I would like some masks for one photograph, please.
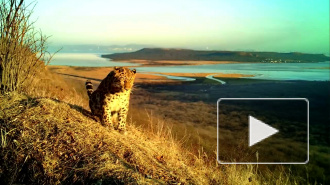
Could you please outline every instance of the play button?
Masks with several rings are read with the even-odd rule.
[[[217,103],[217,159],[220,164],[306,164],[309,159],[309,104],[307,99],[301,98],[220,98]]]
[[[278,131],[278,130],[272,127],[257,119],[250,115],[249,116],[249,147],[250,147],[263,140],[277,133]]]

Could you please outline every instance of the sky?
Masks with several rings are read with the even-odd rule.
[[[260,51],[295,52],[320,53],[329,55],[329,0],[227,0],[133,0],[64,0],[48,1],[44,0],[36,1],[28,0],[27,3],[36,2],[32,19],[37,20],[35,27],[42,30],[43,34],[50,36],[49,43],[53,45],[67,45],[84,44],[107,45],[145,44],[160,47],[201,49],[212,50],[237,50]]]

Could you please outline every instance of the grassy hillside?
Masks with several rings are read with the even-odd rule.
[[[110,130],[94,120],[87,108],[87,97],[82,83],[70,80],[65,80],[54,74],[47,72],[43,77],[36,81],[35,87],[24,94],[8,94],[0,96],[0,128],[1,132],[0,165],[0,184],[7,184],[21,183],[28,184],[134,184],[252,184],[294,184],[299,180],[287,173],[279,166],[274,171],[264,170],[261,174],[257,165],[218,165],[214,157],[207,153],[196,143],[193,149],[186,146],[186,142],[191,142],[188,136],[178,136],[184,127],[165,122],[156,115],[146,114],[144,110],[131,106],[131,111],[128,121],[128,135],[123,135],[114,130]]]
[[[189,60],[196,61],[229,61],[252,62],[264,62],[266,63],[271,62],[275,62],[279,63],[284,62],[318,62],[329,61],[329,57],[322,54],[309,54],[294,52],[288,53],[266,52],[254,52],[232,51],[203,51],[183,49],[172,49],[150,48],[145,48],[135,52],[125,53],[118,53],[106,55],[102,55],[102,57],[107,58],[114,60],[176,60],[185,61]]]

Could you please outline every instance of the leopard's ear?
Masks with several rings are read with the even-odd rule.
[[[132,72],[135,73],[136,73],[136,69],[133,69]]]
[[[116,66],[115,65],[114,69],[117,70],[120,68]]]

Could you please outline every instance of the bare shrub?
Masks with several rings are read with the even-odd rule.
[[[32,83],[34,77],[42,70],[43,70],[50,60],[52,56],[47,51],[46,41],[48,37],[44,36],[40,31],[36,31],[34,27],[34,22],[29,20],[32,14],[33,6],[30,10],[31,4],[26,5],[24,0],[3,0],[0,5],[0,12],[1,16],[0,23],[0,75],[1,91],[2,93],[15,91],[19,92],[29,87],[29,84]]]

